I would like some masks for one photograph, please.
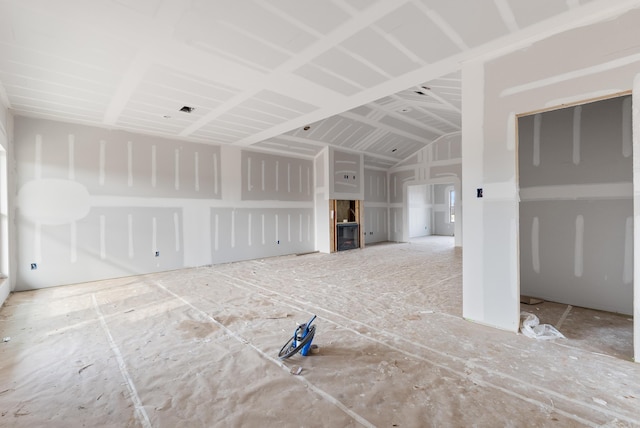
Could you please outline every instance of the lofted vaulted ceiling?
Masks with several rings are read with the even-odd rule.
[[[440,137],[461,131],[461,62],[500,49],[578,25],[613,7],[630,7],[639,2],[604,0],[123,0],[0,0],[0,97],[15,113],[209,143],[258,147],[267,150],[313,157],[327,144],[364,153],[367,164],[388,168]],[[190,113],[179,110],[185,106],[195,108]]]

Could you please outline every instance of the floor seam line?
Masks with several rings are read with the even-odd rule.
[[[107,338],[112,351],[115,354],[121,374],[125,380],[126,384],[135,407],[135,413],[137,418],[145,428],[151,428],[152,426],[148,416],[143,406],[132,379],[129,374],[123,357],[111,334],[103,314],[99,307],[95,294],[92,294],[92,299],[93,305]]]
[[[480,368],[486,373],[504,378],[552,395],[558,398],[589,409],[608,416],[620,418],[634,424],[638,424],[638,421],[626,415],[613,411],[592,406],[582,401],[577,401],[541,386],[537,386],[513,377],[507,374],[490,370],[488,369]],[[327,321],[353,332],[360,336],[399,351],[408,355],[415,355],[415,357],[457,374],[467,380],[468,377],[444,365],[440,365],[428,359],[391,346],[384,342],[363,334],[355,330],[325,318]],[[224,276],[235,281],[239,281],[251,286],[296,302],[307,307],[314,307],[310,302],[304,302],[270,289],[261,286],[242,279],[232,277],[226,274],[221,274]],[[352,323],[356,323],[385,336],[393,336],[398,339],[405,341],[402,337],[398,337],[390,333],[368,325],[360,321],[354,320],[324,308],[316,307],[316,308],[331,314],[345,319]],[[410,343],[413,345],[461,363],[464,363],[464,359],[445,354],[421,344]],[[597,426],[592,422],[584,420],[567,412],[566,416],[572,419],[577,420],[588,425]],[[499,390],[501,387],[485,381],[484,383]],[[508,395],[520,396],[519,394],[505,390]],[[534,402],[545,407],[546,404],[540,401],[534,400]],[[524,400],[530,402],[528,398]],[[558,411],[556,407],[553,408]]]
[[[161,288],[196,311],[209,320],[222,328],[227,334],[241,343],[248,346],[255,351],[261,356],[284,370],[290,371],[281,361],[276,360],[257,347],[237,333],[234,332],[213,317],[190,302],[167,288],[158,281],[153,282]],[[295,378],[311,388],[312,390],[332,404],[339,408],[345,413],[357,422],[366,427],[371,428],[375,428],[375,425],[371,423],[359,414],[351,410],[345,405],[327,392],[318,387],[303,377],[295,376]]]

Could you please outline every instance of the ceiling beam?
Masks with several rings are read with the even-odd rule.
[[[380,128],[398,136],[401,136],[419,144],[425,144],[425,141],[421,140],[419,136],[402,130],[380,122],[349,112],[345,112],[338,116],[347,118],[355,121],[364,123],[371,126],[375,128]],[[443,134],[440,130],[437,134]]]
[[[318,35],[318,33],[299,23],[295,24],[300,28],[312,34],[320,36],[319,40],[303,51],[286,61],[265,78],[258,82],[254,82],[252,88],[215,109],[211,111],[193,124],[181,132],[181,136],[189,135],[201,127],[214,120],[223,113],[245,101],[264,89],[270,89],[285,94],[289,93],[290,86],[300,78],[291,73],[327,51],[337,46],[345,40],[362,30],[372,25],[377,21],[411,0],[396,0],[392,2],[378,2],[357,15],[357,19],[349,20],[327,35]],[[294,22],[290,16],[266,2],[262,1],[260,5],[290,22]],[[317,99],[322,99],[333,92],[317,85],[319,91]],[[335,105],[340,101],[334,97],[325,101],[325,105]],[[300,86],[309,92],[309,82],[305,79],[305,84]],[[287,87],[277,82],[287,82]],[[238,145],[248,145],[243,140]]]
[[[461,109],[457,107],[442,97],[437,94],[432,90],[424,86],[419,86],[418,88],[417,86],[417,91],[422,92],[435,99],[441,103],[442,104],[447,106],[452,110],[457,111],[455,112],[461,113]]]

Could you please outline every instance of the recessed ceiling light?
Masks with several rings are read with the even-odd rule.
[[[415,93],[420,95],[425,96],[426,94],[424,92],[420,91],[414,91]]]
[[[166,114],[162,116],[164,119],[170,119],[171,117],[170,115]]]
[[[308,131],[310,128],[310,126],[308,125],[304,127],[303,130]]]
[[[397,148],[395,148],[390,151],[392,152],[396,152],[397,150]]]
[[[411,111],[411,108],[409,107],[402,107],[404,108],[400,108],[398,111],[402,113],[406,113]]]
[[[190,113],[194,111],[195,109],[195,107],[186,106],[186,105],[179,109],[179,111],[187,113]]]

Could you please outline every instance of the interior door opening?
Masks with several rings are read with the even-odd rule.
[[[586,347],[601,346],[597,351],[627,358],[633,358],[633,323],[628,322],[633,313],[633,185],[631,96],[624,96],[518,117],[519,245],[519,274],[521,295],[540,299],[545,302],[534,310],[542,322],[552,324],[568,337],[583,338]],[[607,335],[602,335],[598,319],[607,324]],[[532,305],[523,305],[523,310],[533,311]]]
[[[439,183],[435,184],[425,183],[426,184],[410,185],[407,189],[408,212],[409,240],[414,240],[425,237],[437,235],[438,236],[455,236],[456,208],[456,192],[454,183]]]

